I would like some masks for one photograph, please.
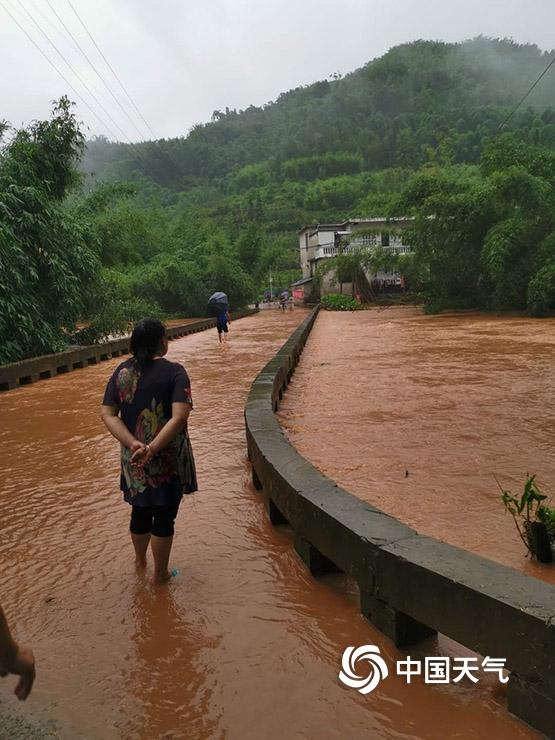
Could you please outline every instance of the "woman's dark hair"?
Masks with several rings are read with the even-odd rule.
[[[130,341],[130,349],[139,368],[143,368],[150,364],[155,356],[161,352],[163,347],[163,340],[166,334],[165,328],[161,321],[156,319],[146,318],[137,323],[133,330]]]

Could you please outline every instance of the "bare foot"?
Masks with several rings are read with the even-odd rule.
[[[174,568],[162,574],[155,574],[151,580],[152,585],[159,585],[167,583],[173,577],[178,576],[178,571]]]
[[[167,572],[164,574],[156,574],[152,577],[151,581],[153,585],[160,585],[166,583],[171,579],[171,575],[169,571],[165,571]]]

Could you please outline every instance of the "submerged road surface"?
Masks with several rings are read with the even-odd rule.
[[[169,358],[184,363],[191,375],[195,407],[189,423],[202,491],[184,499],[177,523],[172,562],[180,574],[166,587],[155,589],[135,571],[127,530],[129,510],[117,491],[118,449],[99,421],[99,406],[105,382],[119,359],[0,395],[0,598],[21,640],[35,648],[38,676],[33,694],[25,705],[16,707],[12,679],[0,680],[0,712],[11,721],[0,720],[0,737],[14,737],[13,714],[29,717],[57,737],[74,738],[227,738],[231,740],[293,738],[336,740],[364,738],[535,738],[533,731],[505,712],[500,685],[494,676],[474,684],[426,686],[420,677],[408,684],[395,674],[395,661],[403,656],[359,615],[356,589],[339,576],[313,580],[293,551],[290,532],[270,526],[259,496],[251,485],[244,438],[243,406],[252,379],[306,314],[268,311],[232,324],[228,347],[218,346],[215,329],[170,343]],[[340,684],[337,678],[343,651],[349,645],[378,644],[391,674],[367,697]],[[461,653],[458,646],[441,641],[426,645],[429,654]]]

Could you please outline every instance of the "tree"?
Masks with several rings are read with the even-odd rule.
[[[415,216],[415,224],[407,239],[415,247],[412,281],[420,285],[430,306],[437,307],[463,307],[480,305],[484,300],[481,268],[481,248],[492,219],[492,195],[487,185],[475,179],[462,181],[450,172],[431,170],[415,175],[409,183],[404,193],[394,206]]]
[[[205,280],[207,288],[207,296],[216,291],[223,291],[228,295],[230,307],[234,310],[245,305],[254,298],[255,293],[252,279],[245,270],[229,246],[218,239],[214,238],[207,245],[208,258],[206,263]]]
[[[470,171],[464,180],[454,168],[425,170],[412,178],[395,207],[414,213],[416,219],[411,240],[416,248],[414,266],[429,304],[435,308],[463,306],[492,308],[500,310],[529,308],[535,311],[544,311],[552,305],[551,265],[555,263],[553,242],[547,238],[555,228],[555,179],[552,152],[531,146],[511,137],[501,137],[489,145],[482,160],[480,176]]]
[[[236,245],[238,258],[244,269],[255,273],[262,249],[262,237],[261,230],[254,224],[250,224],[247,228],[243,230],[238,239]]]
[[[83,147],[83,139],[69,101],[63,98],[54,105],[52,119],[36,122],[28,128],[16,132],[12,142],[5,146],[0,155],[0,209],[2,216],[0,223],[0,362],[8,362],[26,356],[63,349],[67,341],[67,334],[93,301],[99,267],[97,246],[86,224],[80,223],[63,204],[64,196],[79,180],[76,164]]]

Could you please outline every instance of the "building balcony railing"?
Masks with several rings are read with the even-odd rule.
[[[412,247],[401,243],[399,239],[392,238],[389,245],[383,247],[379,242],[379,237],[371,237],[367,238],[363,238],[351,241],[349,244],[338,246],[332,242],[320,245],[314,249],[314,259],[318,260],[325,258],[334,257],[340,254],[349,254],[361,249],[365,249],[380,248],[395,254],[407,254],[413,251]]]

